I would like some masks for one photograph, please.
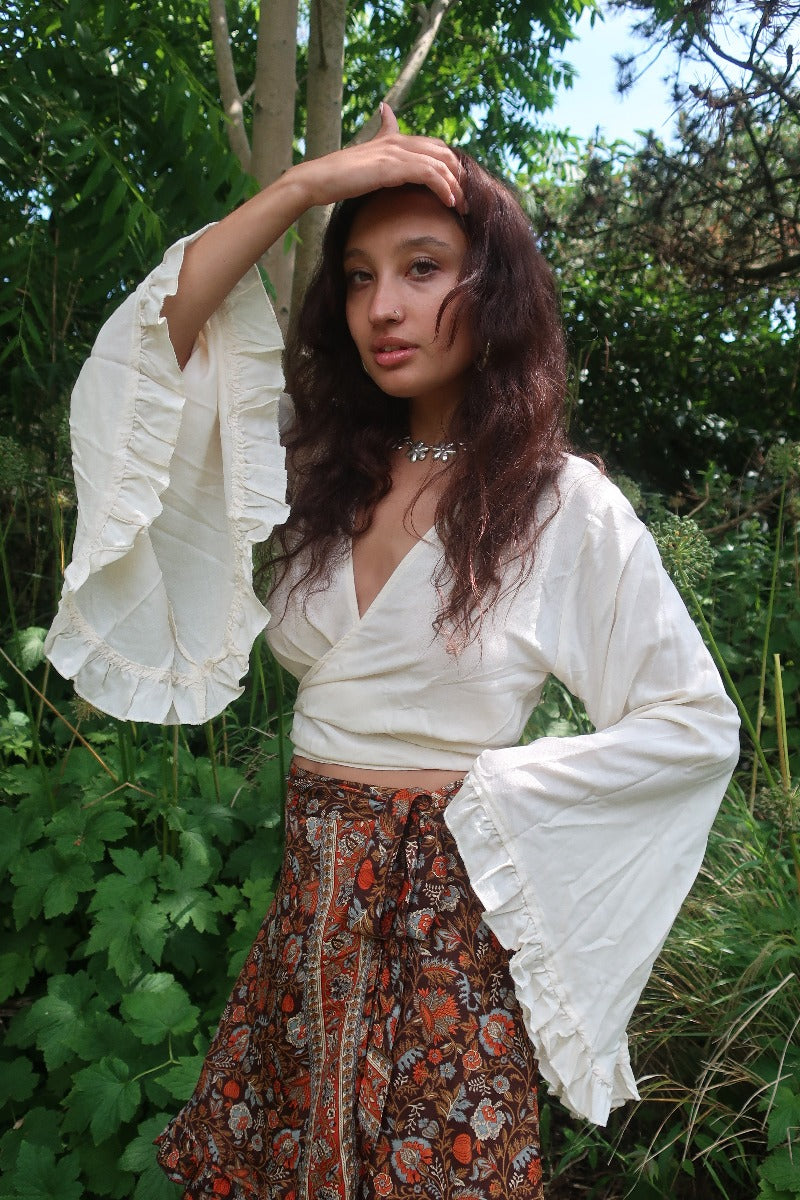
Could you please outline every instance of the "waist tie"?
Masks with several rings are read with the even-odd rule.
[[[449,837],[442,815],[443,806],[460,785],[455,784],[442,793],[400,790],[391,797],[391,810],[378,819],[365,843],[363,856],[355,872],[352,898],[347,915],[347,925],[352,932],[372,942],[373,959],[370,984],[364,997],[362,1035],[363,1059],[356,1091],[355,1119],[369,1154],[379,1135],[393,1063],[392,1051],[406,996],[405,967],[411,945],[430,941],[437,913],[450,895],[448,876],[457,863],[442,840]]]
[[[364,845],[364,856],[355,871],[353,893],[347,916],[349,930],[374,939],[407,938],[422,942],[429,939],[436,912],[440,906],[442,887],[429,888],[426,904],[423,885],[426,880],[444,882],[447,874],[447,860],[441,837],[443,826],[441,812],[448,797],[443,793],[400,790],[392,798],[392,817],[399,816],[402,821],[399,831],[394,820],[377,819],[373,832]]]

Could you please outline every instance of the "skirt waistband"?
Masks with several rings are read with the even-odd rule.
[[[293,792],[299,797],[313,795],[315,815],[323,816],[329,807],[332,815],[366,817],[393,814],[406,815],[413,802],[419,810],[442,810],[461,787],[464,779],[459,779],[436,789],[420,787],[403,787],[369,784],[311,772],[292,763],[289,770],[289,785],[290,799]]]

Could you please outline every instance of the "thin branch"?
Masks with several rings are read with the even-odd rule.
[[[745,281],[764,281],[776,279],[794,272],[800,268],[800,252],[777,260],[753,267],[743,267],[736,270],[735,275]]]
[[[237,82],[231,47],[225,0],[209,0],[209,14],[216,69],[222,103],[227,119],[227,133],[230,146],[245,171],[250,171],[251,149],[244,122],[244,101]]]
[[[753,504],[748,506],[735,516],[704,530],[706,536],[713,537],[738,527],[748,519],[769,509],[780,495],[782,487],[777,487],[766,494]]]
[[[444,17],[457,0],[433,0],[428,10],[421,6],[423,17],[420,31],[395,81],[386,94],[385,99],[393,109],[400,110],[432,47]],[[353,139],[353,144],[360,144],[368,140],[376,133],[380,123],[380,117],[375,113],[361,128]]]

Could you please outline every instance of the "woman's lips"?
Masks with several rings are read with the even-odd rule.
[[[393,367],[402,365],[410,359],[415,352],[416,347],[408,343],[391,339],[387,339],[374,343],[372,349],[372,355],[377,365],[381,367]]]

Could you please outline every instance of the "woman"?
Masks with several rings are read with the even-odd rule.
[[[388,107],[374,141],[296,167],[226,220],[174,250],[107,326],[75,395],[76,471],[83,520],[49,649],[54,662],[100,707],[137,718],[204,720],[233,696],[262,615],[250,590],[250,545],[286,515],[274,432],[278,342],[251,266],[307,206],[340,201],[288,355],[290,512],[279,534],[268,637],[276,657],[299,678],[287,812],[287,846],[278,894],[228,1003],[193,1098],[160,1138],[160,1162],[191,1196],[334,1197],[540,1198],[536,1067],[571,1111],[604,1123],[611,1108],[636,1095],[624,1031],[633,1006],[702,857],[706,835],[736,759],[736,719],[711,662],[645,531],[619,493],[589,464],[566,456],[561,414],[566,369],[552,283],[516,202],[470,160],[431,139],[401,136]],[[597,733],[516,745],[550,672],[583,698]],[[116,381],[122,414],[107,437],[96,436],[98,389]]]

